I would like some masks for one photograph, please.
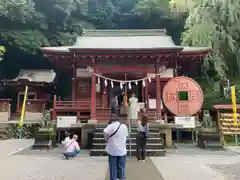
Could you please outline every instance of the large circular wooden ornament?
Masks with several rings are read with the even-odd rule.
[[[181,76],[179,77],[175,77],[168,81],[163,90],[163,101],[166,107],[169,111],[177,116],[191,116],[199,112],[200,111],[203,104],[203,101],[204,97],[203,92],[200,86],[193,79],[186,77]]]

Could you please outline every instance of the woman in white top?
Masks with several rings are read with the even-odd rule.
[[[129,99],[129,103],[128,118],[133,121],[131,122],[134,124],[136,124],[136,120],[138,119],[138,114],[140,107],[139,109],[138,99],[136,97],[135,93],[132,93],[131,99],[130,97]]]
[[[78,142],[76,140],[77,137],[76,136],[74,137],[71,133],[69,137],[71,139],[68,142],[65,146],[65,152],[63,154],[66,159],[70,159],[78,155],[80,151],[80,148]]]
[[[145,114],[142,118],[142,120],[137,122],[137,130],[138,132],[136,137],[137,151],[136,149],[137,153],[137,160],[140,161],[145,161],[146,155],[146,150],[147,138],[149,133],[149,129],[148,118]]]

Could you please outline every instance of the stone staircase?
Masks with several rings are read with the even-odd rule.
[[[164,142],[162,138],[160,136],[159,130],[156,128],[150,126],[149,133],[149,137],[147,143],[147,149],[146,147],[147,156],[165,156]],[[107,126],[106,125],[102,125],[98,124],[100,125],[96,125],[93,137],[92,144],[92,148],[90,151],[90,156],[103,156],[107,155],[105,151],[106,142],[105,141],[103,133],[103,129]],[[135,124],[131,129],[131,154],[132,156],[136,156],[136,139],[137,129]],[[127,145],[128,155],[130,155],[130,146],[129,137],[127,140]]]

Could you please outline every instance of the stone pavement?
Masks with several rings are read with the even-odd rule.
[[[98,157],[78,158],[70,160],[64,160],[60,158],[43,157],[25,156],[18,155],[14,155],[2,162],[1,160],[0,169],[0,179],[3,180],[103,180],[106,174],[107,166],[106,158]]]
[[[102,180],[106,179],[108,164],[107,157],[88,157],[88,151],[81,153],[81,157],[77,157],[71,160],[64,160],[60,155],[61,149],[57,148],[50,151],[33,151],[29,149],[24,150],[13,155],[10,154],[29,146],[34,142],[31,140],[9,140],[0,142],[0,158],[0,180],[71,180]],[[206,151],[198,149],[191,145],[189,146],[183,145],[185,146],[178,146],[178,148],[174,150],[167,150],[167,153],[166,157],[152,157],[144,163],[139,163],[133,158],[129,158],[127,164],[127,180],[143,180],[141,179],[163,180],[240,180],[240,154],[230,150],[221,151]]]
[[[29,147],[33,145],[34,141],[33,139],[10,139],[8,140],[0,141],[0,149],[1,151],[0,156],[1,158],[16,152],[24,149]]]
[[[216,180],[240,180],[240,156],[236,153],[232,151],[224,150],[226,151],[213,151],[203,150],[191,147],[184,147],[180,147],[176,150],[169,150],[166,157],[151,157],[154,164],[155,164],[159,171],[163,176],[165,180]]]
[[[127,161],[127,169],[126,174],[127,180],[145,180],[149,179],[154,180],[164,180],[162,176],[159,172],[154,164],[153,164],[151,159],[147,159],[146,162],[139,162],[135,159],[137,158],[129,158]],[[108,171],[105,180],[109,180],[109,173]]]

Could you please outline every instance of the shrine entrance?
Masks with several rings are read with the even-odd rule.
[[[119,106],[123,105],[124,100],[124,96],[126,95],[128,100],[131,97],[132,93],[135,93],[136,97],[137,97],[139,102],[142,102],[143,101],[142,86],[140,82],[138,85],[134,85],[130,88],[132,89],[127,89],[127,90],[126,92],[124,87],[123,86],[122,90],[120,86],[109,87],[109,105],[110,103],[112,98],[116,97],[117,95],[118,100],[118,104]]]
[[[139,102],[143,102],[144,97],[143,99],[144,94],[143,91],[142,83],[141,81],[136,83],[131,83],[131,85],[129,88],[129,84],[123,84],[121,88],[121,85],[118,83],[111,83],[107,85],[109,94],[108,95],[108,102],[109,106],[111,103],[110,103],[112,99],[113,98],[117,96],[118,100],[118,106],[121,107],[124,103],[124,96],[126,96],[128,100],[131,97],[132,93],[135,93],[136,97],[137,97]],[[128,73],[115,73],[114,76],[110,74],[105,75],[114,79],[125,80],[133,80],[137,79],[142,78],[144,77],[142,73],[139,73],[132,72]]]

